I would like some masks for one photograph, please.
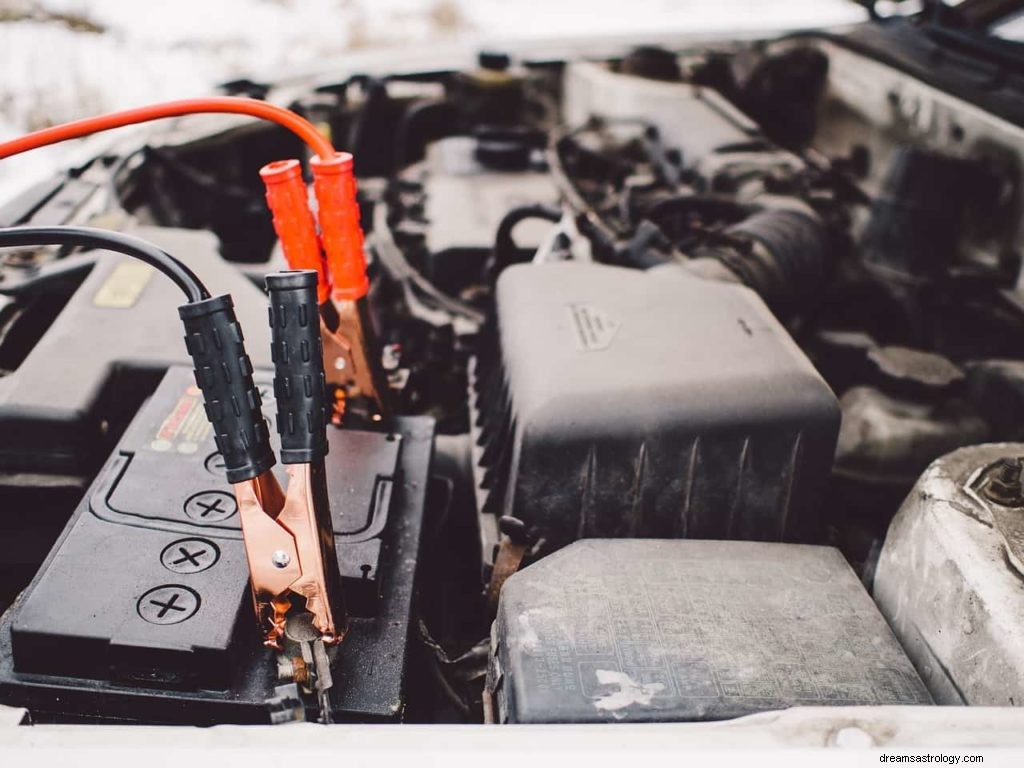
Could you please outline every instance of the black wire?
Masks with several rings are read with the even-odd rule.
[[[485,279],[495,279],[508,266],[514,263],[518,249],[513,237],[513,230],[521,222],[530,219],[542,219],[556,224],[562,219],[562,212],[556,207],[537,203],[518,206],[508,211],[502,219],[498,227],[492,252],[484,267]]]
[[[145,154],[148,149],[147,145],[143,145],[123,155],[113,158],[107,167],[107,177],[105,181],[106,195],[104,206],[105,212],[123,208],[118,187],[121,175],[137,156]]]
[[[56,245],[104,249],[124,254],[140,260],[154,267],[172,280],[186,295],[191,304],[211,297],[208,290],[194,273],[184,264],[153,244],[133,236],[101,229],[75,226],[53,226],[49,227],[20,226],[0,229],[0,247],[14,247]]]

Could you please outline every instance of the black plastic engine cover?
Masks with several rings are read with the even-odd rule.
[[[224,476],[191,370],[172,367],[154,395],[132,423],[32,584],[0,621],[0,702],[27,707],[40,719],[76,717],[201,724],[269,721],[266,705],[276,683],[276,661],[257,636],[236,502]],[[404,707],[405,663],[421,528],[433,447],[433,420],[421,417],[398,418],[393,435],[329,428],[328,483],[337,548],[351,624],[334,669],[333,707],[337,720],[399,720]],[[269,374],[256,374],[269,421],[274,417],[273,391]]]
[[[526,723],[651,722],[718,720],[793,706],[931,704],[929,693],[860,581],[838,551],[827,547],[791,544],[717,541],[590,540],[577,542],[513,575],[504,585],[492,637],[492,652],[488,683],[500,722]]]
[[[819,501],[831,467],[840,415],[836,397],[762,301],[747,287],[698,279],[670,266],[646,272],[593,264],[516,265],[504,271],[497,286],[496,327],[476,366],[477,462],[485,515],[517,517],[553,548],[585,537],[641,537],[808,541],[820,530]]]
[[[99,251],[96,265],[19,367],[0,378],[0,472],[65,473],[86,474],[96,470],[97,446],[112,446],[107,435],[125,425],[115,423],[127,406],[137,408],[170,365],[189,363],[176,310],[184,301],[179,289],[149,266],[119,254]],[[231,293],[239,320],[249,336],[247,343],[255,367],[270,367],[265,294],[239,270],[219,256],[217,238],[206,232],[140,225],[131,232],[158,245],[200,273],[213,294]]]
[[[487,167],[477,159],[479,143],[471,137],[459,136],[439,140],[429,145],[424,162],[411,166],[402,176],[405,208],[416,215],[404,224],[399,222],[396,236],[411,253],[418,254],[418,265],[430,279],[443,289],[457,291],[469,264],[478,268],[494,246],[496,233],[502,220],[509,211],[517,206],[543,204],[557,206],[558,192],[550,173],[533,165],[517,170]],[[522,249],[537,249],[551,224],[527,219],[515,227],[515,243]]]

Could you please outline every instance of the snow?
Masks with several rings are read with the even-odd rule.
[[[570,38],[574,36],[677,31],[723,32],[841,24],[862,20],[864,12],[849,0],[465,0],[22,0],[4,5],[80,15],[105,28],[102,33],[78,32],[57,21],[0,21],[0,139],[79,117],[150,102],[208,93],[216,83],[246,75],[272,73],[339,56],[351,50],[458,41],[489,43],[503,39]],[[40,150],[0,161],[0,203],[69,160],[74,143]]]

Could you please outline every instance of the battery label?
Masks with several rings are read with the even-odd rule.
[[[127,309],[134,306],[153,275],[154,270],[149,265],[134,261],[127,261],[118,264],[106,279],[93,297],[93,305],[100,308],[121,309]]]
[[[212,429],[204,411],[201,391],[195,386],[189,386],[162,422],[149,446],[151,450],[162,452],[174,452],[187,455],[195,453],[210,434]]]

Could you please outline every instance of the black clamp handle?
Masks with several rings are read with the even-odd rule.
[[[307,463],[322,459],[328,452],[326,428],[330,414],[324,368],[317,289],[317,272],[312,269],[274,273],[265,278],[270,301],[270,320],[272,343],[272,357],[275,367],[274,389],[277,402],[277,427],[281,437],[281,461],[286,464]]]
[[[228,482],[234,484],[254,478],[274,466],[275,460],[269,438],[269,431],[261,410],[261,399],[252,379],[253,367],[245,351],[243,335],[235,316],[232,299],[227,294],[179,306],[179,314],[186,330],[185,343],[194,365],[196,382],[203,393],[206,415],[214,428],[216,444],[223,457]]]

